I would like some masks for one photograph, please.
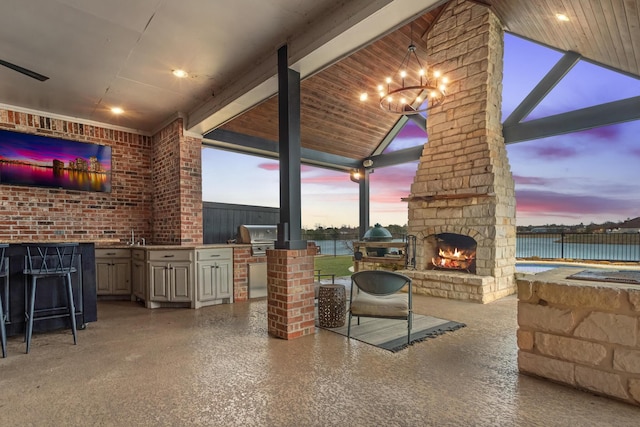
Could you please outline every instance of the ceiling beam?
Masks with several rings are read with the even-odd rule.
[[[520,142],[586,130],[598,127],[610,125],[637,120],[640,120],[640,96],[621,100],[560,114],[507,126],[503,126],[503,133],[505,144]]]
[[[419,160],[423,151],[423,145],[417,146],[384,154],[371,156],[364,160],[370,160],[374,163],[369,168],[385,167],[397,165]]]
[[[241,153],[257,155],[272,158],[279,158],[279,143],[258,137],[221,129],[216,129],[204,135],[203,140],[203,145]],[[361,161],[345,157],[301,147],[301,159],[303,163],[336,170],[350,171],[361,166]]]
[[[520,122],[530,114],[536,107],[560,81],[577,63],[582,57],[579,53],[569,51],[565,54],[543,78],[536,86],[514,110],[508,118],[504,121],[503,126],[509,126]]]
[[[382,154],[385,149],[389,146],[398,134],[404,127],[408,121],[408,117],[404,115],[398,119],[391,129],[382,140],[371,154],[373,156]]]
[[[303,79],[327,67],[437,5],[444,0],[353,0],[348,2],[341,2],[339,7],[331,11],[320,20],[312,22],[298,33],[276,42],[278,47],[286,43],[290,46],[289,64],[291,69],[298,71]],[[266,52],[262,59],[253,64],[248,64],[247,71],[227,86],[216,89],[215,96],[189,112],[185,127],[186,131],[202,134],[216,128],[277,93],[276,62],[275,46],[273,52]]]

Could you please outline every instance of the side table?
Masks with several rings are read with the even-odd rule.
[[[346,292],[345,285],[329,284],[319,286],[318,303],[318,315],[320,327],[333,328],[344,326],[346,315]]]

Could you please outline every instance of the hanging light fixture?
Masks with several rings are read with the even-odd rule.
[[[446,85],[449,80],[438,71],[430,70],[423,66],[416,53],[417,47],[411,41],[402,62],[393,77],[387,77],[384,84],[378,85],[377,90],[380,106],[384,111],[401,115],[407,115],[425,112],[430,107],[434,107],[441,104],[444,100],[446,95]],[[363,93],[359,96],[361,101],[365,101],[369,98],[367,93]]]

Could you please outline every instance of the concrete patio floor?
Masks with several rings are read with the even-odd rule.
[[[78,345],[74,347],[69,330],[34,335],[31,352],[26,356],[21,336],[8,339],[9,358],[0,359],[0,426],[189,426],[568,426],[637,426],[640,421],[640,408],[517,373],[516,357],[516,297],[510,297],[485,305],[420,296],[414,298],[415,312],[467,323],[467,327],[415,345],[396,354],[320,329],[313,335],[288,342],[267,336],[265,299],[199,309],[163,309],[149,310],[129,301],[102,301],[98,303],[98,321],[79,332]]]

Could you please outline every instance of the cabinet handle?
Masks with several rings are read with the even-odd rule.
[[[111,256],[112,255],[116,255],[116,253],[108,253],[105,255]]]
[[[209,256],[213,258],[214,257],[220,257],[220,255],[218,254],[213,254]]]
[[[172,258],[176,255],[165,255],[162,257],[167,258]]]

